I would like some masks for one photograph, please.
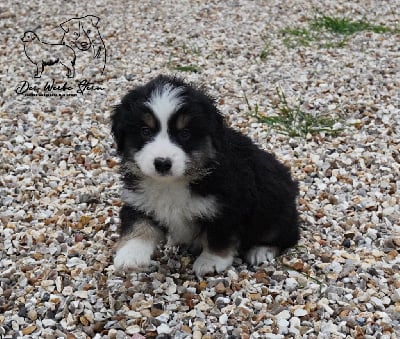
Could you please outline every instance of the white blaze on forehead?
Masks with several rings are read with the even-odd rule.
[[[152,177],[164,177],[155,170],[154,162],[156,158],[168,158],[173,162],[170,170],[170,177],[179,177],[184,176],[188,159],[186,153],[178,146],[171,141],[168,134],[168,121],[173,114],[183,105],[183,98],[181,95],[184,89],[183,87],[174,87],[170,82],[159,86],[153,91],[149,99],[145,104],[149,107],[160,122],[160,130],[151,142],[146,143],[144,147],[135,154],[135,159],[141,171],[146,175]]]
[[[183,102],[183,98],[179,95],[182,93],[183,89],[182,87],[175,87],[171,84],[167,83],[161,86],[157,87],[153,92],[150,98],[145,104],[150,108],[160,121],[161,125],[161,130],[166,132],[168,121],[171,115],[177,111],[181,106]]]

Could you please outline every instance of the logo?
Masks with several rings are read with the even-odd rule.
[[[31,74],[34,81],[24,80],[19,83],[16,88],[16,93],[33,96],[67,95],[72,96],[98,90],[104,90],[104,88],[87,79],[92,78],[98,74],[103,75],[105,70],[107,59],[107,53],[105,45],[99,29],[100,18],[93,15],[85,15],[87,16],[70,18],[59,25],[61,29],[60,40],[56,43],[51,43],[46,41],[36,32],[32,30],[26,30],[21,38],[22,44],[27,63],[27,75]],[[43,75],[52,79],[43,83],[39,83]]]

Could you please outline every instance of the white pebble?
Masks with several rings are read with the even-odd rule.
[[[289,321],[285,319],[281,318],[277,320],[277,324],[278,328],[280,334],[286,334],[288,333]]]
[[[225,314],[222,314],[219,318],[219,323],[222,325],[226,325],[228,319],[228,315],[224,313]]]
[[[374,296],[370,298],[370,300],[372,304],[380,310],[384,310],[385,308],[385,307],[381,299]]]
[[[322,322],[320,331],[324,334],[337,334],[337,325],[333,324],[333,322],[331,320],[326,323],[323,323]]]
[[[140,326],[136,325],[131,325],[133,326],[128,326],[125,331],[126,331],[127,334],[132,335],[136,333],[140,333],[141,329]]]
[[[286,320],[290,318],[291,316],[290,312],[288,310],[284,310],[282,311],[275,316],[277,320],[278,319],[286,319]]]
[[[400,288],[396,288],[398,289],[395,289],[393,295],[392,294],[391,299],[395,302],[400,302]]]
[[[157,328],[157,333],[160,334],[170,334],[172,330],[168,325],[163,323],[164,324],[159,325]]]
[[[302,317],[308,314],[308,311],[302,308],[299,308],[294,311],[294,316],[297,317]]]
[[[202,334],[201,331],[195,330],[193,333],[193,339],[200,339],[202,338]]]
[[[239,279],[239,277],[236,271],[234,270],[228,270],[227,272],[227,276],[233,281],[235,281]]]
[[[88,291],[82,290],[78,291],[75,291],[74,294],[76,297],[83,299],[87,299],[88,297]]]
[[[293,328],[299,329],[301,325],[301,323],[300,319],[296,317],[292,317],[289,322],[290,323],[290,327]]]
[[[298,285],[298,283],[296,279],[292,278],[287,278],[285,281],[285,286],[288,291],[292,291],[296,289]]]
[[[284,335],[278,334],[269,333],[265,333],[264,335],[263,333],[263,338],[270,339],[283,339],[284,337]]]
[[[15,139],[15,142],[19,144],[22,144],[24,141],[24,137],[22,135],[18,135]]]
[[[65,286],[62,291],[62,293],[64,296],[68,296],[72,294],[73,292],[73,287],[71,286]]]
[[[42,322],[43,326],[46,327],[52,327],[56,325],[56,321],[52,319],[43,319]]]

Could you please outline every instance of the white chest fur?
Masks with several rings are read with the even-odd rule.
[[[212,218],[217,214],[218,208],[215,197],[211,196],[207,197],[202,197],[192,194],[186,181],[158,181],[150,179],[144,179],[134,191],[123,189],[121,196],[122,200],[127,204],[132,206],[141,211],[154,217],[168,229],[169,234],[173,243],[190,243],[197,232],[194,220],[199,217],[206,218]]]

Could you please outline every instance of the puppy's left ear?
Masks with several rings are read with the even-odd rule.
[[[114,111],[111,117],[112,127],[112,133],[114,137],[114,139],[117,145],[117,153],[122,154],[124,150],[125,146],[125,132],[123,120],[123,109],[121,105],[117,105],[114,107]]]
[[[97,28],[98,28],[98,24],[100,20],[100,18],[96,16],[92,15],[87,15],[86,18],[89,19],[89,20],[91,24],[92,25]]]

